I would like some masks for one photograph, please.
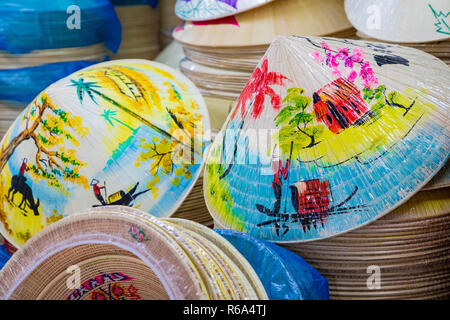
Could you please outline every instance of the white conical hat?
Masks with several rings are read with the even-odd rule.
[[[205,198],[213,217],[221,226],[246,232],[259,238],[275,241],[304,241],[329,237],[359,227],[389,212],[425,185],[446,161],[450,149],[448,128],[449,68],[438,59],[415,49],[380,43],[329,38],[278,37],[272,44],[249,80],[221,132],[211,147],[204,174]],[[272,154],[275,144],[281,149],[281,159],[274,162]]]
[[[193,83],[180,72],[161,64],[144,60],[117,60],[92,66],[77,72],[49,86],[21,114],[5,135],[0,145],[0,207],[0,231],[7,240],[18,247],[44,227],[72,213],[94,206],[126,205],[137,207],[156,216],[165,216],[173,214],[193,187],[201,172],[203,150],[209,143],[202,135],[210,130],[208,111],[201,95]],[[22,162],[24,158],[29,159],[26,164]],[[94,178],[98,182],[90,184]]]
[[[446,0],[430,0],[428,1],[418,0],[345,0],[345,10],[349,19],[356,29],[376,39],[395,42],[408,43],[426,42],[447,39],[450,37],[450,1]]]
[[[279,35],[297,35],[324,36],[343,31],[352,27],[345,14],[343,0],[277,0],[265,6],[224,19],[205,22],[184,22],[174,30],[173,35],[175,39],[185,45],[201,47],[211,47],[215,48],[265,46],[269,45],[274,38]]]
[[[216,19],[232,15],[252,9],[273,1],[275,0],[178,0],[175,6],[175,12],[177,16],[184,20],[200,21],[207,20]]]

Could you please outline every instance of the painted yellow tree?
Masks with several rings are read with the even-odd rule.
[[[167,91],[170,103],[170,107],[165,107],[168,115],[167,123],[169,128],[167,132],[177,139],[172,139],[153,137],[151,141],[143,140],[140,145],[144,150],[138,158],[136,162],[136,166],[140,166],[144,162],[150,161],[150,174],[154,177],[146,187],[151,189],[155,198],[158,196],[158,189],[156,185],[160,180],[160,176],[169,175],[173,173],[177,176],[170,181],[175,187],[184,179],[188,180],[192,178],[191,166],[194,162],[195,152],[201,152],[204,144],[201,140],[203,134],[202,121],[202,117],[199,113],[194,111],[199,108],[193,100],[187,109],[181,98],[181,96],[173,84],[166,82]]]
[[[62,192],[66,191],[60,181],[66,181],[84,186],[85,188],[89,188],[87,178],[79,174],[79,169],[87,164],[77,158],[76,154],[76,150],[64,148],[64,142],[68,141],[75,146],[79,145],[79,138],[85,136],[88,132],[88,128],[82,126],[82,121],[81,117],[75,116],[53,104],[50,98],[44,92],[38,99],[34,101],[24,115],[22,121],[25,125],[24,129],[9,142],[5,141],[0,150],[0,173],[6,164],[20,144],[26,141],[31,140],[36,148],[36,152],[33,159],[29,159],[29,171],[35,180],[45,179],[50,186],[58,189]]]

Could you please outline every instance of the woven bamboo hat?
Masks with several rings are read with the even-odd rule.
[[[435,299],[448,297],[448,290],[450,286],[449,267],[450,207],[449,190],[444,188],[429,191],[419,192],[404,204],[378,220],[359,229],[328,239],[306,243],[290,244],[283,245],[288,249],[293,251],[303,257],[329,279],[331,299]],[[381,287],[376,290],[371,290],[367,283],[369,269],[373,271],[376,267],[380,268],[381,276]]]
[[[118,52],[111,57],[114,59],[147,59],[152,60],[159,54],[159,17],[158,10],[148,5],[126,5],[124,6],[114,6],[122,26],[122,40]]]
[[[90,46],[70,48],[39,50],[35,50],[25,54],[12,54],[6,51],[0,51],[0,69],[3,70],[14,69],[37,66],[52,63],[76,61],[87,61],[100,62],[104,60],[107,54],[107,50],[103,43]]]
[[[256,299],[257,295],[244,275],[212,242],[170,223],[159,220],[133,208],[112,206],[95,209],[70,216],[42,231],[20,249],[0,273],[0,299],[65,299],[72,300],[89,299],[93,300],[150,299]],[[66,272],[68,267],[79,272],[80,280],[78,286],[71,286],[74,273]]]
[[[225,17],[243,12],[263,5],[275,0],[178,0],[175,6],[175,12],[178,17],[184,20],[200,21],[216,19]]]
[[[242,231],[261,239],[285,242],[307,241],[329,237],[355,229],[384,215],[406,200],[427,183],[446,161],[449,152],[447,103],[448,89],[441,84],[449,82],[448,67],[436,58],[415,49],[378,43],[328,38],[280,37],[274,41],[249,80],[221,132],[211,147],[204,174],[206,202],[214,219],[222,226]],[[425,73],[430,75],[424,80]]]
[[[191,260],[186,253],[168,233],[154,225],[145,224],[138,218],[124,212],[108,210],[108,212],[91,212],[72,216],[48,227],[27,243],[23,249],[19,250],[0,273],[1,283],[0,295],[2,299],[101,299],[103,295],[113,300],[117,294],[121,298],[132,298],[138,296],[143,299],[165,298],[180,299],[204,299],[208,297]],[[74,265],[79,267],[82,286],[68,289],[67,284],[70,274],[66,272],[67,268]]]
[[[175,224],[192,232],[208,240],[217,247],[215,251],[222,251],[222,255],[232,259],[232,263],[236,265],[236,268],[243,272],[257,294],[258,299],[268,299],[267,294],[257,274],[247,260],[236,248],[223,237],[209,228],[194,222],[190,220],[173,218],[164,218],[165,221]]]
[[[22,113],[3,138],[0,148],[0,196],[6,200],[0,203],[0,231],[9,242],[18,247],[39,230],[71,213],[98,206],[121,205],[135,206],[156,216],[172,215],[193,187],[201,173],[203,152],[209,143],[202,135],[209,130],[209,116],[201,94],[191,81],[179,72],[161,64],[144,60],[121,60],[103,63],[79,71],[57,82],[41,93]]]
[[[214,48],[267,46],[277,35],[304,35],[319,36],[331,34],[351,28],[351,24],[346,18],[343,1],[327,0],[316,1],[312,0],[277,0],[259,8],[245,12],[224,20],[203,23],[187,22],[176,28],[173,34],[175,39],[185,45],[190,45],[198,47],[209,47]]]
[[[345,0],[345,11],[349,19],[356,29],[376,39],[400,43],[414,43],[427,42],[448,39],[450,34],[450,20],[449,15],[450,9],[450,5],[449,1],[443,0],[419,1],[399,0]]]

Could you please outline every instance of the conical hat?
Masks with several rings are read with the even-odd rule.
[[[448,39],[450,36],[450,2],[446,0],[414,1],[405,0],[345,0],[345,10],[349,19],[356,29],[376,39],[402,43],[410,43],[427,42]]]
[[[130,58],[149,59],[154,59],[157,55],[159,51],[159,34],[158,29],[159,25],[158,16],[158,10],[148,5],[136,5],[114,6],[122,26],[122,37],[121,44],[117,53],[111,57],[114,59],[126,59]]]
[[[0,299],[99,299],[96,294],[104,294],[112,299],[117,291],[130,299],[137,296],[143,299],[163,298],[180,299],[206,299],[208,295],[196,269],[189,256],[170,234],[153,224],[143,223],[137,216],[114,209],[115,211],[109,209],[100,213],[93,211],[76,214],[50,226],[31,239],[22,249],[17,252],[0,273]],[[74,274],[66,271],[71,266],[79,267],[81,287],[75,286],[69,289],[67,285]],[[119,285],[121,290],[113,290],[110,285]]]
[[[260,8],[243,13],[227,20],[213,23],[204,23],[186,22],[175,29],[173,34],[174,38],[184,44],[197,46],[216,47],[236,47],[261,46],[268,45],[277,35],[304,35],[319,36],[326,35],[351,28],[350,24],[345,15],[343,1],[327,0],[316,1],[312,0],[278,0]]]
[[[178,0],[175,6],[175,12],[178,17],[184,20],[201,21],[221,18],[240,13],[265,4],[275,0]]]
[[[110,206],[97,208],[71,215],[47,228],[31,239],[23,248],[19,250],[0,273],[0,299],[66,299],[70,300],[101,299],[111,300],[170,299],[238,299],[243,300],[260,298],[250,280],[225,252],[207,238],[167,221],[160,220],[134,208],[122,206]],[[80,284],[73,285],[75,276],[73,269],[79,270]],[[72,267],[71,272],[67,271],[68,267]]]
[[[268,299],[267,294],[258,276],[253,268],[242,254],[230,243],[223,237],[209,228],[189,220],[172,218],[166,218],[165,221],[178,225],[204,237],[216,245],[227,256],[233,260],[233,261],[249,280],[258,296],[258,299]]]
[[[0,196],[5,200],[0,203],[0,231],[11,243],[18,247],[39,230],[69,214],[91,207],[107,205],[124,205],[135,206],[156,216],[169,216],[176,210],[194,185],[201,172],[202,162],[202,152],[209,142],[203,139],[203,133],[209,131],[209,116],[202,97],[192,82],[179,72],[160,64],[143,60],[120,60],[100,64],[84,69],[57,82],[41,93],[25,110],[12,126],[2,141],[0,149]]]
[[[204,174],[205,199],[213,217],[222,226],[242,231],[261,239],[286,242],[305,241],[330,237],[364,225],[384,215],[406,200],[427,183],[446,161],[450,148],[448,136],[448,88],[444,85],[450,81],[449,68],[438,59],[415,49],[378,43],[328,38],[280,37],[274,41],[249,80],[221,132],[211,147]]]

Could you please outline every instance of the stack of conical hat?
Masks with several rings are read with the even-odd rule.
[[[176,0],[164,0],[160,1],[159,8],[160,16],[159,14],[160,28],[159,35],[161,48],[163,48],[170,44],[173,40],[172,33],[174,29],[181,21],[175,14],[174,9]]]
[[[384,217],[366,226],[333,238],[301,244],[286,244],[285,247],[299,254],[320,271],[329,280],[331,297],[335,299],[417,299],[450,298],[450,209],[449,188],[429,191],[420,192],[403,205]],[[375,268],[379,268],[380,287],[374,287],[368,280]]]
[[[450,65],[450,24],[449,20],[450,2],[445,0],[418,1],[411,6],[409,0],[389,0],[385,1],[375,0],[360,1],[358,0],[346,0],[345,5],[345,9],[348,17],[351,22],[358,31],[357,36],[363,39],[373,39],[393,43],[399,43],[425,51],[439,58]]]
[[[226,108],[225,114],[229,111],[229,107],[238,97],[255,67],[267,49],[271,41],[278,35],[344,36],[349,37],[354,35],[355,31],[346,17],[344,10],[344,2],[340,0],[325,0],[321,1],[307,0],[290,0],[256,1],[250,6],[247,1],[243,1],[241,6],[238,1],[235,9],[229,5],[231,15],[226,16],[223,11],[226,6],[222,1],[208,1],[210,9],[214,2],[219,9],[188,16],[185,9],[179,16],[185,18],[191,17],[193,21],[184,21],[177,27],[173,33],[174,38],[182,44],[186,57],[180,64],[180,68],[197,86],[206,98],[212,98],[207,103],[213,118],[219,108]],[[226,118],[221,115],[217,127],[212,127],[219,130]],[[190,6],[180,1],[180,8]],[[198,22],[195,17],[204,15],[204,19],[200,17]],[[213,20],[204,21],[205,17]]]
[[[50,84],[71,73],[95,63],[103,61],[107,58],[108,49],[115,52],[119,46],[121,28],[112,4],[108,0],[78,1],[75,7],[71,1],[63,0],[56,3],[20,0],[13,3],[3,1],[0,5],[0,112],[1,116],[0,135],[3,135],[3,121],[8,120],[11,113],[10,107],[23,108],[41,91]]]
[[[109,300],[184,299],[268,299],[265,290],[254,271],[242,255],[220,236],[213,239],[177,223],[157,219],[144,212],[126,207],[111,207],[79,213],[62,220],[41,232],[30,240],[23,248],[16,253],[0,272],[0,299]],[[78,284],[71,278],[76,270],[81,277]]]
[[[139,58],[152,60],[156,57],[160,50],[159,41],[159,14],[156,5],[116,5],[115,9],[122,25],[122,40],[118,53],[112,56],[115,59]]]

